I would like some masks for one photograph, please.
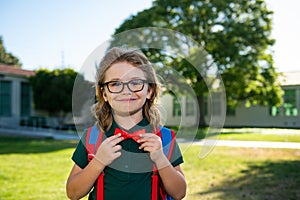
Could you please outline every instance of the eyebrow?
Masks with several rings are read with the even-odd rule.
[[[120,78],[113,78],[105,82],[116,81],[125,81],[120,79]],[[129,81],[137,79],[147,79],[144,77],[145,78],[137,77],[132,77],[128,80],[126,81]]]

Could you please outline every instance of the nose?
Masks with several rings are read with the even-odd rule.
[[[122,93],[123,94],[131,94],[132,93],[130,89],[129,90],[129,86],[128,83],[124,83],[124,87]]]

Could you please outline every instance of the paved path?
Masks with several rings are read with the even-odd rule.
[[[76,132],[70,131],[62,131],[51,129],[36,128],[26,127],[19,127],[12,129],[14,128],[6,128],[0,127],[0,135],[6,135],[21,136],[25,136],[37,138],[51,138],[59,140],[77,140],[80,138],[79,137]]]
[[[257,141],[250,141],[230,140],[201,140],[199,141],[194,141],[193,140],[192,145],[209,146],[221,146],[236,147],[255,148],[277,148],[296,149],[300,149],[300,143],[294,142],[277,142]],[[180,139],[178,139],[178,142],[188,142]]]
[[[263,148],[277,148],[296,149],[300,149],[300,143],[292,142],[276,142],[254,141],[248,141],[226,140],[196,140],[192,141],[190,140],[186,140],[179,138],[176,140],[181,143],[191,143],[192,145],[209,146],[226,146],[230,147]],[[20,127],[12,129],[13,128],[6,128],[0,127],[0,135],[4,135],[25,136],[40,138],[51,138],[59,140],[79,140],[79,137],[76,132],[68,131],[63,131],[48,129],[36,128]]]

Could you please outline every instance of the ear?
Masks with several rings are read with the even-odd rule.
[[[99,90],[103,91],[102,92],[102,96],[106,102],[107,100],[107,96],[105,90],[102,88],[96,87],[96,95],[98,98]]]
[[[150,99],[153,93],[153,89],[154,88],[150,87],[149,86],[146,98],[149,99]]]
[[[106,102],[108,101],[106,92],[103,88],[102,90],[102,95],[104,99],[105,103]]]

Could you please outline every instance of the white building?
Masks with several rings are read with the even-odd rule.
[[[293,128],[300,128],[300,71],[298,72],[292,72],[284,73],[280,80],[281,85],[285,95],[283,96],[284,102],[280,109],[273,106],[256,106],[246,107],[242,101],[234,110],[227,110],[224,127],[270,127]],[[195,109],[197,106],[194,101],[189,101],[187,97],[183,96],[179,98],[174,97],[171,95],[164,95],[161,100],[163,109],[166,113],[164,115],[166,120],[165,124],[172,126],[180,125],[187,126],[194,123],[197,117]],[[206,109],[204,113],[206,113],[205,120],[209,123],[210,109]]]
[[[0,126],[14,126],[19,124],[21,118],[30,116],[33,112],[32,107],[32,94],[30,85],[28,81],[28,77],[34,75],[33,71],[26,70],[16,67],[0,64]]]

